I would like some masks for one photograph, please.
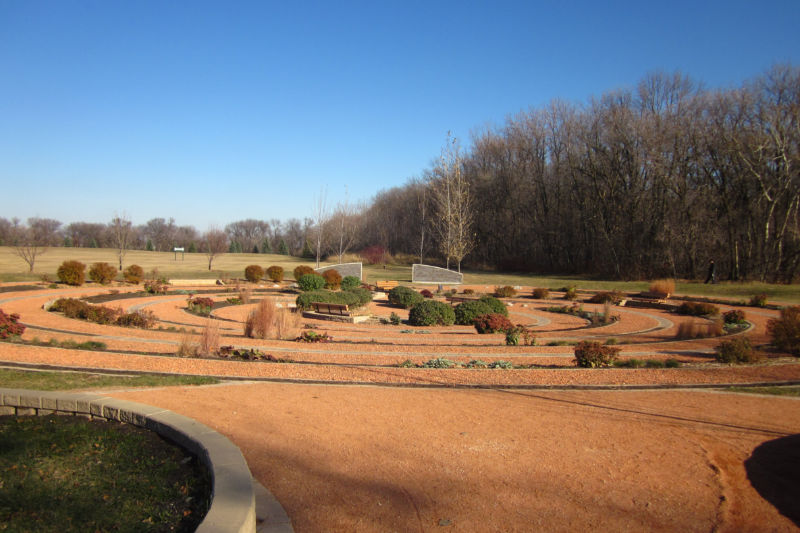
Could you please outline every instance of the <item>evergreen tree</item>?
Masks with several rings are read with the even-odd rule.
[[[306,259],[315,259],[316,256],[311,246],[310,242],[306,239],[305,243],[301,256]]]
[[[283,255],[289,255],[288,247],[284,239],[281,239],[279,246],[278,253],[278,254]]]
[[[149,251],[154,251],[154,246],[152,240],[148,239],[147,238],[146,245],[146,250]]]
[[[269,239],[265,239],[262,243],[261,252],[264,254],[270,254],[273,252],[272,251]]]
[[[90,248],[98,248],[99,246],[96,240],[96,239],[93,238],[90,243]]]
[[[193,242],[191,242],[187,249],[187,252],[190,253],[195,253],[197,252],[197,248],[195,243]]]
[[[254,244],[252,251],[253,254],[257,254],[260,253],[259,250],[258,246]]]
[[[71,247],[73,246],[72,239],[68,236],[67,235],[64,239],[63,247]]]

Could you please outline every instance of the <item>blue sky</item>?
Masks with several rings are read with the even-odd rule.
[[[127,213],[137,225],[160,215],[203,230],[244,218],[281,219],[311,217],[314,201],[324,189],[328,204],[369,199],[379,190],[401,185],[430,166],[451,130],[468,147],[471,131],[502,124],[508,116],[557,98],[580,103],[614,89],[633,86],[649,72],[679,70],[708,87],[734,87],[781,61],[800,65],[800,4],[797,0],[678,2],[493,2],[398,1],[348,2],[60,1],[0,0],[0,218],[52,217],[67,223],[75,221],[108,222],[115,213]]]

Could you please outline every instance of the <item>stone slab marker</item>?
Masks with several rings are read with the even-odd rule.
[[[459,284],[463,283],[463,274],[458,272],[435,266],[420,264],[414,264],[412,267],[412,283],[419,283],[444,284]]]

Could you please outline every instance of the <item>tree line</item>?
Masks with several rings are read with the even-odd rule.
[[[17,245],[33,242],[48,246],[89,246],[167,251],[177,246],[196,252],[282,253],[321,260],[329,255],[338,261],[350,251],[379,249],[383,256],[401,254],[447,267],[496,268],[513,271],[596,275],[616,279],[700,278],[712,259],[723,279],[792,282],[800,273],[800,69],[781,64],[736,88],[708,90],[681,73],[654,73],[643,78],[636,87],[610,92],[581,104],[556,100],[545,106],[518,113],[502,125],[475,133],[467,151],[449,136],[438,160],[403,185],[382,191],[365,204],[352,205],[345,202],[328,209],[322,192],[313,207],[313,217],[301,220],[241,220],[201,234],[191,226],[176,226],[174,219],[155,218],[137,227],[124,217],[117,217],[107,224],[77,222],[64,226],[52,219],[32,218],[25,222],[0,218],[0,244]],[[120,223],[126,228],[126,242],[121,242]]]

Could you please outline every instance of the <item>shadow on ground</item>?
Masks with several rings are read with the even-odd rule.
[[[796,525],[800,526],[800,508],[797,504],[800,499],[800,434],[780,438],[766,442],[756,448],[749,459],[745,460],[745,466],[749,480],[759,494],[777,508],[779,512],[793,521]]]

